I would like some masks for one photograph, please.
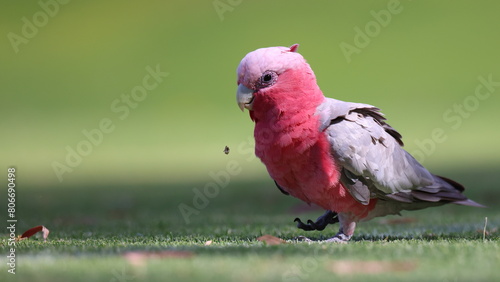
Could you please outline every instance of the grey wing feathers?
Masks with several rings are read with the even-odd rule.
[[[348,189],[353,197],[359,202],[365,205],[368,204],[372,195],[369,187],[363,177],[352,174],[348,169],[342,168],[340,181],[345,185],[349,187]]]
[[[320,117],[320,130],[324,131],[330,143],[333,156],[342,167],[340,180],[356,200],[365,205],[369,203],[370,199],[375,197],[399,202],[404,205],[411,204],[418,202],[422,203],[437,204],[446,202],[479,207],[483,206],[468,199],[460,193],[464,191],[463,186],[452,180],[432,174],[402,148],[403,144],[401,135],[393,128],[385,122],[385,118],[378,108],[367,104],[352,103],[326,98],[325,102],[317,108],[317,113]],[[419,207],[409,205],[404,209],[413,209]]]
[[[322,117],[322,126],[332,147],[332,152],[339,163],[353,175],[363,178],[369,182],[368,187],[377,192],[388,194],[412,190],[420,187],[429,185],[433,183],[433,175],[417,162],[414,158],[401,148],[402,143],[400,134],[386,123],[383,116],[376,107],[370,105],[344,102],[333,99],[328,99],[318,112]],[[325,114],[329,115],[326,119]]]

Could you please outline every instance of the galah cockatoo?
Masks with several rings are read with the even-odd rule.
[[[246,55],[239,64],[237,71],[237,102],[241,110],[248,109],[254,123],[255,153],[265,165],[270,175],[280,190],[309,204],[315,204],[326,210],[325,214],[319,217],[316,222],[309,220],[306,224],[296,217],[297,227],[306,230],[322,230],[329,224],[339,222],[340,230],[327,242],[345,242],[352,238],[357,222],[391,214],[398,214],[403,210],[415,210],[450,203],[480,207],[482,206],[462,195],[464,188],[461,184],[447,178],[433,175],[408,153],[403,148],[402,136],[388,124],[378,108],[368,104],[352,103],[325,97],[317,84],[315,76],[309,65],[297,51],[298,44],[288,47],[274,47],[258,49]]]

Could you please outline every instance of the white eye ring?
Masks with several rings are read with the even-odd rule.
[[[275,71],[271,71],[267,70],[269,71],[265,71],[261,76],[258,82],[258,88],[264,88],[273,85],[276,81],[278,76]]]

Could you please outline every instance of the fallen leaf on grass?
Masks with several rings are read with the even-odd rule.
[[[403,218],[384,219],[380,220],[380,223],[383,224],[393,225],[404,224],[412,223],[417,222],[417,220],[416,218],[406,217],[401,217]]]
[[[277,245],[286,243],[286,241],[277,237],[270,235],[266,235],[268,234],[261,236],[256,239],[259,241],[264,242],[268,245]]]
[[[378,261],[337,261],[328,266],[329,270],[335,273],[343,275],[360,274],[376,274],[390,272],[408,272],[414,270],[417,266],[417,264],[413,262],[400,262]]]
[[[123,255],[130,264],[136,266],[141,266],[145,264],[146,260],[153,259],[176,258],[189,258],[195,255],[194,253],[187,251],[174,251],[169,250],[165,251],[154,252],[142,251],[136,251],[128,252]]]
[[[26,231],[20,236],[16,239],[19,240],[17,241],[32,237],[35,234],[39,232],[42,232],[42,236],[45,242],[50,232],[45,226],[41,225],[38,226],[34,227]]]

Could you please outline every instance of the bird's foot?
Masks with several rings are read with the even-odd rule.
[[[308,238],[304,236],[299,236],[297,237],[297,241],[305,242],[312,243],[310,242],[327,243],[337,243],[346,244],[350,240],[351,236],[346,235],[343,233],[337,233],[334,237],[324,240],[320,240],[316,241]]]
[[[304,236],[298,236],[297,239],[297,241],[306,242],[314,242],[314,241]]]
[[[294,222],[297,222],[297,227],[303,230],[307,231],[316,230],[320,231],[325,229],[325,227],[329,224],[333,224],[339,222],[339,220],[336,213],[328,210],[321,216],[317,218],[316,223],[311,220],[307,220],[307,223],[303,223],[299,218],[295,218]]]
[[[332,243],[344,243],[344,244],[348,242],[352,236],[349,236],[343,233],[339,232],[333,237],[323,241],[323,242]]]

